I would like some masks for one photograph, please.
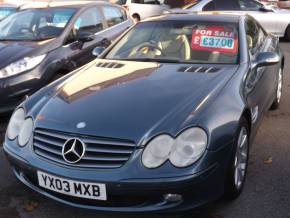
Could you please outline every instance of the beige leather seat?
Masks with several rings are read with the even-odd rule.
[[[186,36],[186,35],[181,34],[183,35],[178,35],[174,38],[166,41],[162,41],[158,43],[158,45],[162,50],[163,54],[168,58],[172,58],[184,60],[190,60],[191,58],[191,51],[190,44]]]

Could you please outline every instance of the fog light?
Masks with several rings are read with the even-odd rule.
[[[177,202],[182,200],[183,199],[182,195],[176,194],[166,194],[165,196],[164,194],[164,199],[169,202]]]

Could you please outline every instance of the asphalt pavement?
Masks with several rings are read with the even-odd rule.
[[[60,204],[39,195],[31,191],[15,179],[1,149],[0,150],[0,218],[21,217],[45,217],[62,218],[67,217],[71,218],[75,217],[118,218],[233,218],[261,218],[280,218],[290,217],[290,61],[290,43],[282,42],[281,45],[286,57],[286,64],[284,78],[284,89],[282,102],[279,110],[268,112],[264,120],[254,143],[251,149],[251,154],[248,175],[244,191],[238,200],[232,202],[228,202],[224,200],[220,200],[211,204],[182,215],[132,214],[126,214],[98,213],[94,211],[88,211],[70,207]],[[0,118],[0,142],[3,142],[3,137],[7,123],[7,118]]]

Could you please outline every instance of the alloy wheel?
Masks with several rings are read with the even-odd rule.
[[[277,102],[280,103],[282,94],[282,90],[283,80],[282,82],[283,78],[282,73],[282,69],[279,70],[278,79],[277,94]]]
[[[237,150],[236,150],[234,166],[235,167],[234,176],[234,183],[237,189],[239,189],[242,187],[246,173],[248,157],[248,148],[249,150],[248,141],[248,136],[247,131],[245,127],[243,127],[240,132],[238,140]]]

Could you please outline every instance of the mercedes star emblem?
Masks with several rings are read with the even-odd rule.
[[[82,122],[78,123],[76,127],[79,129],[85,128],[86,127],[86,123],[85,122]]]
[[[84,157],[85,153],[85,145],[81,140],[76,138],[71,138],[73,139],[68,139],[64,144],[62,150],[63,159],[68,163],[72,164],[77,163]]]

